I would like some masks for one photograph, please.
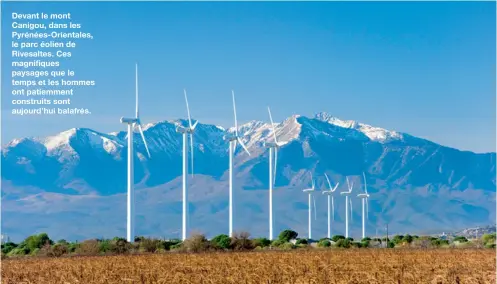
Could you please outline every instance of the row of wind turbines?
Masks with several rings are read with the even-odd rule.
[[[137,127],[144,144],[148,157],[151,157],[143,131],[139,111],[138,88],[138,67],[136,63],[135,68],[135,117],[131,118],[121,117],[120,122],[127,125],[127,142],[128,146],[127,175],[127,242],[133,242],[135,238],[134,224],[135,214],[134,210],[135,206],[133,150],[133,133]],[[198,121],[192,124],[186,89],[184,93],[188,117],[188,124],[186,127],[179,124],[176,125],[176,131],[181,134],[183,139],[182,152],[182,195],[183,199],[182,208],[182,241],[188,237],[189,220],[188,215],[188,189],[187,185],[188,165],[188,135],[190,139],[191,165],[191,174],[193,178],[193,137]],[[233,155],[238,143],[248,155],[251,155],[238,132],[238,128],[234,90],[232,94],[234,117],[234,133],[228,134],[223,138],[229,142],[229,236],[233,237]],[[268,106],[268,111],[272,129],[273,138],[274,142],[266,142],[265,147],[269,149],[269,239],[274,240],[273,223],[273,187],[275,182],[278,150],[282,145],[277,139],[270,108]],[[334,203],[333,195],[339,184],[332,188],[328,176],[325,174],[330,190],[321,192],[328,195],[328,237],[331,238],[331,223],[330,212],[334,215]],[[311,238],[311,228],[312,224],[311,217],[311,196],[316,191],[313,179],[312,182],[312,188],[303,190],[309,194],[309,238]],[[353,183],[351,187],[347,177],[347,182],[349,191],[339,193],[346,196],[346,237],[348,237],[348,210],[349,196],[352,191]],[[358,197],[362,198],[363,222],[362,226],[363,234],[365,238],[365,216],[364,211],[365,205],[369,196],[365,186],[365,193],[359,194]],[[330,210],[330,204],[333,209],[333,211]],[[274,168],[273,165],[273,156],[274,158]]]
[[[329,190],[321,191],[323,195],[327,195],[327,237],[332,238],[331,225],[331,220],[334,219],[334,198],[335,192],[339,185],[339,182],[333,187],[326,173],[325,174]],[[308,238],[312,240],[312,208],[314,208],[314,219],[316,219],[316,208],[314,195],[317,191],[315,187],[315,183],[311,172],[311,180],[312,186],[303,190],[303,192],[308,193]],[[354,183],[350,183],[348,177],[346,177],[348,191],[340,192],[340,195],[345,196],[345,237],[349,238],[349,204],[350,206],[350,216],[352,219],[352,203],[351,196]],[[369,195],[367,191],[366,177],[364,172],[363,174],[364,182],[364,192],[357,195],[362,201],[362,238],[366,238],[366,217],[368,220],[368,205]]]

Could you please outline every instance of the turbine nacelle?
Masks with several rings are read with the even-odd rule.
[[[282,146],[278,143],[270,142],[265,142],[264,145],[267,148],[278,148]]]
[[[316,190],[312,188],[308,188],[310,189],[304,189],[303,192],[306,192],[310,194],[314,193]]]
[[[365,193],[360,193],[362,194],[358,194],[357,197],[362,198],[369,198],[369,194]]]
[[[124,124],[131,124],[138,123],[139,125],[140,121],[138,118],[129,118],[121,117],[120,122]]]

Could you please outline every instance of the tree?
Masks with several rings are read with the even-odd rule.
[[[402,235],[395,235],[392,240],[392,242],[396,245],[402,243],[403,239],[404,236]]]
[[[491,233],[493,234],[483,234],[482,239],[484,245],[493,244],[495,243],[496,239],[496,233]]]
[[[18,245],[12,242],[8,242],[6,243],[1,245],[1,249],[2,253],[7,254],[18,246]]]
[[[279,234],[278,239],[284,242],[288,242],[292,239],[296,239],[298,235],[298,233],[292,230],[291,230],[288,229],[283,231]]]
[[[254,248],[253,245],[252,241],[249,239],[250,235],[248,232],[242,232],[238,233],[234,233],[232,239],[231,237],[231,242],[230,247],[234,250],[250,250]]]
[[[298,245],[303,244],[307,245],[308,244],[308,240],[306,239],[298,238],[300,239],[297,239],[295,244]]]
[[[349,248],[351,245],[351,241],[348,239],[342,238],[344,239],[338,239],[335,244],[336,247],[343,248]]]
[[[345,239],[346,238],[342,235],[334,235],[331,240],[334,242],[336,242],[341,239]]]
[[[209,247],[209,243],[208,241],[203,234],[193,234],[182,243],[182,248],[189,252],[199,252],[206,251]]]
[[[458,236],[454,237],[453,241],[456,242],[456,241],[461,243],[465,243],[468,242],[467,238],[463,236]]]
[[[271,241],[269,239],[265,238],[257,238],[252,241],[254,247],[259,247],[263,248],[264,247],[268,247],[271,243]]]
[[[406,243],[411,244],[413,242],[414,238],[414,237],[408,234],[404,236],[403,241],[408,242]]]
[[[39,234],[30,236],[24,240],[24,244],[25,243],[27,248],[31,251],[35,250],[36,248],[40,249],[41,248],[46,244],[52,245],[53,241],[50,239],[46,233],[41,233]]]
[[[321,239],[318,243],[318,247],[329,247],[331,246],[331,242],[327,239]]]
[[[224,249],[226,250],[230,248],[231,240],[231,239],[228,235],[222,234],[215,237],[211,240],[211,244],[216,248],[220,249]]]

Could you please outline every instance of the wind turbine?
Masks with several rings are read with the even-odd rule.
[[[188,140],[188,134],[190,134],[191,158],[191,174],[193,178],[193,133],[197,125],[198,121],[197,121],[192,125],[188,101],[187,97],[186,90],[184,90],[184,94],[186,103],[188,118],[188,125],[187,127],[177,124],[175,130],[183,135],[182,155],[183,161],[183,174],[182,178],[183,186],[182,190],[183,200],[183,204],[182,208],[183,212],[182,219],[182,238],[183,242],[187,237],[188,222],[188,206],[187,180],[187,176],[188,166],[187,168],[188,160],[187,158],[188,154],[187,148]]]
[[[338,182],[335,186],[336,187],[332,187],[331,183],[328,177],[325,172],[325,176],[330,190],[324,191],[322,193],[327,195],[328,211],[328,238],[331,239],[331,215],[333,216],[333,221],[334,219],[334,201],[333,194],[336,190],[339,184]],[[330,206],[331,208],[331,214],[330,212]]]
[[[316,221],[316,212],[315,199],[313,195],[313,194],[316,190],[315,189],[315,185],[314,180],[311,172],[311,176],[312,186],[313,187],[305,189],[302,191],[308,193],[308,239],[311,240],[312,238],[312,206],[311,202],[313,199],[314,203],[314,216]]]
[[[365,217],[369,218],[368,217],[368,201],[369,195],[367,191],[367,186],[365,174],[363,171],[364,185],[365,192],[357,195],[362,201],[362,237],[363,239],[366,237],[365,226]],[[366,213],[365,215],[365,211],[366,209]]]
[[[126,124],[127,124],[128,155],[127,168],[128,173],[127,174],[127,242],[134,242],[135,235],[134,234],[134,219],[135,215],[134,210],[135,205],[134,194],[134,176],[133,153],[133,136],[135,127],[137,126],[143,140],[145,148],[147,152],[149,158],[150,158],[150,154],[145,138],[142,128],[139,114],[138,93],[138,74],[137,63],[135,66],[135,96],[136,112],[134,118],[129,118],[121,117],[120,122]]]
[[[276,136],[276,132],[270,109],[268,106],[268,111],[270,119],[273,132],[274,143],[270,142],[266,142],[265,145],[269,150],[269,240],[273,240],[273,221],[272,198],[273,186],[275,182],[277,161],[277,153],[278,149],[281,145],[278,142]],[[272,162],[273,156],[273,149],[274,151],[274,173],[273,170],[273,166]]]
[[[232,237],[233,233],[233,183],[232,179],[233,173],[233,155],[236,148],[238,141],[242,147],[249,156],[250,153],[245,145],[240,138],[238,132],[238,128],[236,112],[235,99],[234,91],[232,89],[232,96],[234,113],[235,129],[235,133],[227,136],[224,139],[229,141],[229,236]]]
[[[340,194],[345,196],[346,200],[345,201],[346,209],[345,207],[346,218],[345,222],[346,230],[346,236],[344,237],[348,238],[349,236],[349,230],[348,217],[349,213],[348,211],[349,199],[349,195],[351,194],[353,186],[353,182],[351,185],[349,182],[348,177],[346,177],[347,184],[349,191],[341,192],[340,193]],[[350,208],[351,206],[350,213],[352,219],[352,204],[350,199]]]

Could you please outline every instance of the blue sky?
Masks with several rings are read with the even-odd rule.
[[[193,117],[203,122],[229,126],[233,123],[230,90],[235,89],[239,121],[268,120],[266,106],[271,106],[274,118],[279,121],[293,114],[312,115],[323,110],[343,119],[350,119],[393,130],[405,132],[456,148],[478,152],[495,151],[495,61],[495,2],[285,2],[206,2],[134,2],[48,3],[38,2],[2,3],[2,144],[15,137],[49,135],[73,127],[87,127],[104,132],[125,130],[118,118],[134,114],[134,64],[138,61],[142,121],[149,122],[187,116],[181,90],[187,89]],[[10,11],[22,12],[72,13],[74,21],[83,24],[82,31],[93,33],[94,41],[79,41],[70,62],[64,62],[63,66],[76,70],[78,79],[95,79],[96,87],[78,90],[73,99],[73,106],[91,108],[92,116],[16,117],[11,116],[10,57]]]

